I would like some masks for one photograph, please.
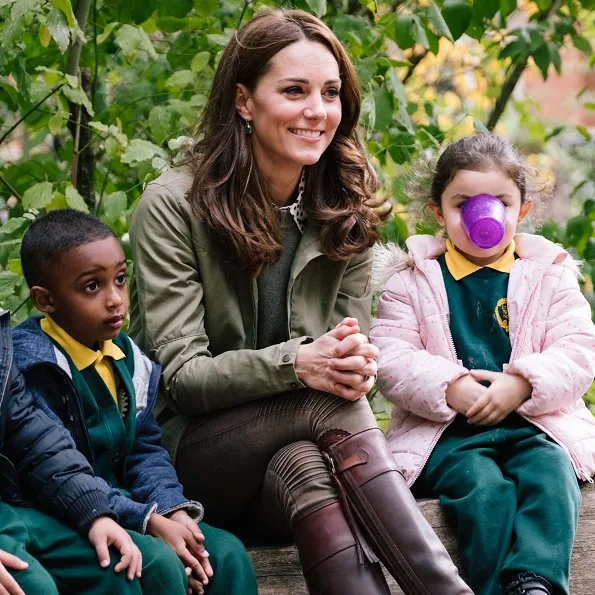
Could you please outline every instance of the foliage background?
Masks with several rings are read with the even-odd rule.
[[[475,130],[494,130],[511,136],[533,161],[567,181],[557,200],[564,204],[562,221],[543,220],[542,234],[566,245],[585,261],[583,290],[593,305],[595,192],[595,147],[588,126],[543,120],[535,101],[519,92],[519,80],[528,71],[537,70],[544,79],[564,69],[567,47],[580,52],[585,70],[593,68],[594,0],[170,0],[0,0],[0,293],[0,306],[12,310],[15,323],[31,313],[19,259],[20,240],[30,221],[44,211],[69,206],[96,213],[116,231],[129,255],[127,219],[145,184],[164,170],[192,130],[203,105],[221,51],[239,24],[258,11],[274,6],[306,8],[322,17],[344,43],[355,61],[363,93],[362,134],[383,181],[385,192],[394,198],[395,214],[382,230],[385,237],[402,243],[412,231],[435,231],[429,222],[414,222],[404,184],[411,161],[436,154],[442,143]],[[571,99],[585,110],[595,110],[595,89],[586,87],[575,92]],[[379,417],[385,415],[385,403],[379,399],[375,404]],[[595,393],[587,397],[595,405]]]

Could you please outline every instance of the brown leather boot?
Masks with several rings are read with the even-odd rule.
[[[357,541],[348,524],[341,504],[337,502],[326,506],[308,515],[298,522],[294,530],[294,536],[308,590],[311,595],[391,595],[379,564],[371,562],[361,554]]]
[[[407,595],[473,595],[472,591],[459,576],[457,570],[445,548],[421,513],[402,475],[398,469],[381,430],[376,427],[351,435],[341,430],[330,430],[323,435],[319,445],[327,455],[332,472],[346,497],[360,526],[378,557],[390,572]]]

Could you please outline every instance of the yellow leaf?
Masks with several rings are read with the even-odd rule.
[[[51,35],[48,28],[45,24],[42,24],[39,28],[39,37],[41,44],[44,48],[47,48],[51,40]]]

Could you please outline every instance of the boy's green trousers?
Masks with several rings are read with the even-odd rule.
[[[21,571],[10,571],[26,595],[91,594],[129,595],[148,594],[186,595],[187,580],[183,566],[174,551],[162,541],[151,536],[129,531],[131,537],[142,553],[143,567],[141,579],[127,580],[124,571],[116,574],[113,569],[119,558],[113,551],[110,567],[101,569],[95,550],[87,539],[76,531],[50,516],[33,508],[14,507],[0,501],[0,548],[28,562],[29,567]],[[257,593],[254,572],[241,542],[231,534],[201,523],[200,527],[205,536],[205,542],[215,574],[207,590],[208,595],[251,595]]]
[[[516,573],[528,571],[544,577],[554,585],[556,594],[569,593],[569,567],[581,500],[579,486],[569,457],[564,450],[540,430],[513,412],[496,427],[472,426],[460,414],[439,440],[414,488],[415,494],[427,493],[436,494],[445,513],[456,522],[460,559],[469,585],[477,595],[498,595],[502,593],[501,584],[506,584]]]

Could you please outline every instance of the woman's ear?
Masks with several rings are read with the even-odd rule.
[[[55,312],[56,309],[53,303],[51,292],[46,288],[39,286],[33,286],[30,290],[30,296],[33,303],[40,312],[51,314]]]
[[[240,83],[236,83],[236,99],[235,103],[237,112],[244,120],[248,122],[252,120],[251,105],[251,97],[250,93],[246,87]]]
[[[518,222],[518,223],[522,222],[524,218],[530,214],[534,207],[534,205],[533,201],[528,200],[521,204],[521,205],[519,213]]]
[[[442,213],[442,211],[440,205],[432,201],[428,205],[428,207],[431,211],[438,222],[441,226],[444,226],[444,219]]]

